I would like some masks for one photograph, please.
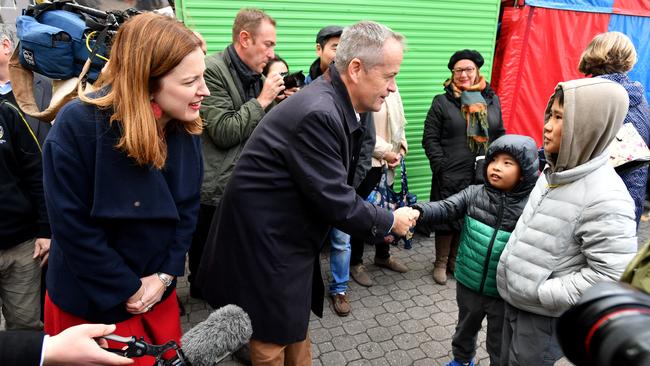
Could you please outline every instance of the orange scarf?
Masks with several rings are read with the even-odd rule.
[[[469,87],[459,86],[452,82],[453,79],[449,79],[443,84],[446,86],[451,85],[455,97],[460,98],[461,104],[461,112],[466,122],[467,130],[468,145],[471,151],[479,153],[483,147],[483,153],[487,152],[487,147],[489,139],[489,127],[487,111],[487,104],[481,93],[488,86],[483,76],[479,74],[477,82]]]

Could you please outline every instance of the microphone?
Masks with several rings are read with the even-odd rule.
[[[242,309],[235,305],[229,304],[214,311],[209,315],[207,319],[192,328],[182,336],[181,342],[183,351],[193,366],[209,366],[219,362],[230,355],[248,342],[252,334],[252,328],[251,321],[247,313]]]

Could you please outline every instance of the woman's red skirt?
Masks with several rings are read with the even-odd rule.
[[[176,290],[174,290],[166,299],[158,303],[149,311],[143,314],[135,315],[127,320],[117,323],[114,334],[125,337],[136,336],[138,339],[143,336],[147,343],[158,345],[164,344],[171,340],[180,345],[180,339],[182,334]],[[44,309],[44,329],[46,333],[52,336],[57,334],[70,327],[90,322],[61,310],[46,294]],[[156,358],[148,356],[133,358],[135,366],[152,366]],[[126,344],[108,341],[109,347],[120,349]],[[166,359],[174,356],[174,352],[169,352],[164,355]]]

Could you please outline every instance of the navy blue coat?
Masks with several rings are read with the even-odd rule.
[[[375,240],[383,238],[392,225],[392,213],[364,201],[347,182],[349,172],[356,164],[364,131],[361,123],[357,121],[348,93],[335,68],[271,110],[261,121],[249,139],[228,183],[213,222],[213,226],[204,251],[198,278],[204,296],[212,306],[217,307],[232,303],[240,306],[251,316],[254,339],[280,344],[287,344],[305,340],[311,308],[318,316],[322,315],[324,291],[318,264],[318,256],[330,228],[334,226],[352,235]]]
[[[203,167],[199,139],[176,127],[169,128],[167,134],[168,156],[163,170],[139,166],[123,152],[114,148],[120,137],[119,123],[108,124],[110,113],[76,100],[61,109],[45,143],[43,154],[45,195],[53,234],[47,277],[48,296],[63,310],[91,322],[113,323],[127,319],[132,315],[125,311],[125,303],[141,286],[140,278],[159,272],[180,276],[184,273],[185,256],[196,224]],[[172,291],[171,285],[164,297]]]

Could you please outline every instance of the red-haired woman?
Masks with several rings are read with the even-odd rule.
[[[68,104],[61,110],[44,146],[44,185],[53,234],[47,282],[47,295],[45,309],[45,331],[50,334],[56,334],[71,326],[82,323],[117,323],[116,335],[143,337],[149,342],[161,344],[171,340],[180,341],[181,332],[178,303],[175,294],[175,278],[184,274],[185,254],[190,244],[199,205],[199,193],[202,177],[202,162],[199,138],[202,126],[198,111],[202,100],[209,92],[203,79],[204,65],[201,39],[174,18],[148,13],[133,17],[122,26],[115,38],[108,66],[97,82],[98,90]],[[151,364],[153,359],[139,358],[135,364]]]

